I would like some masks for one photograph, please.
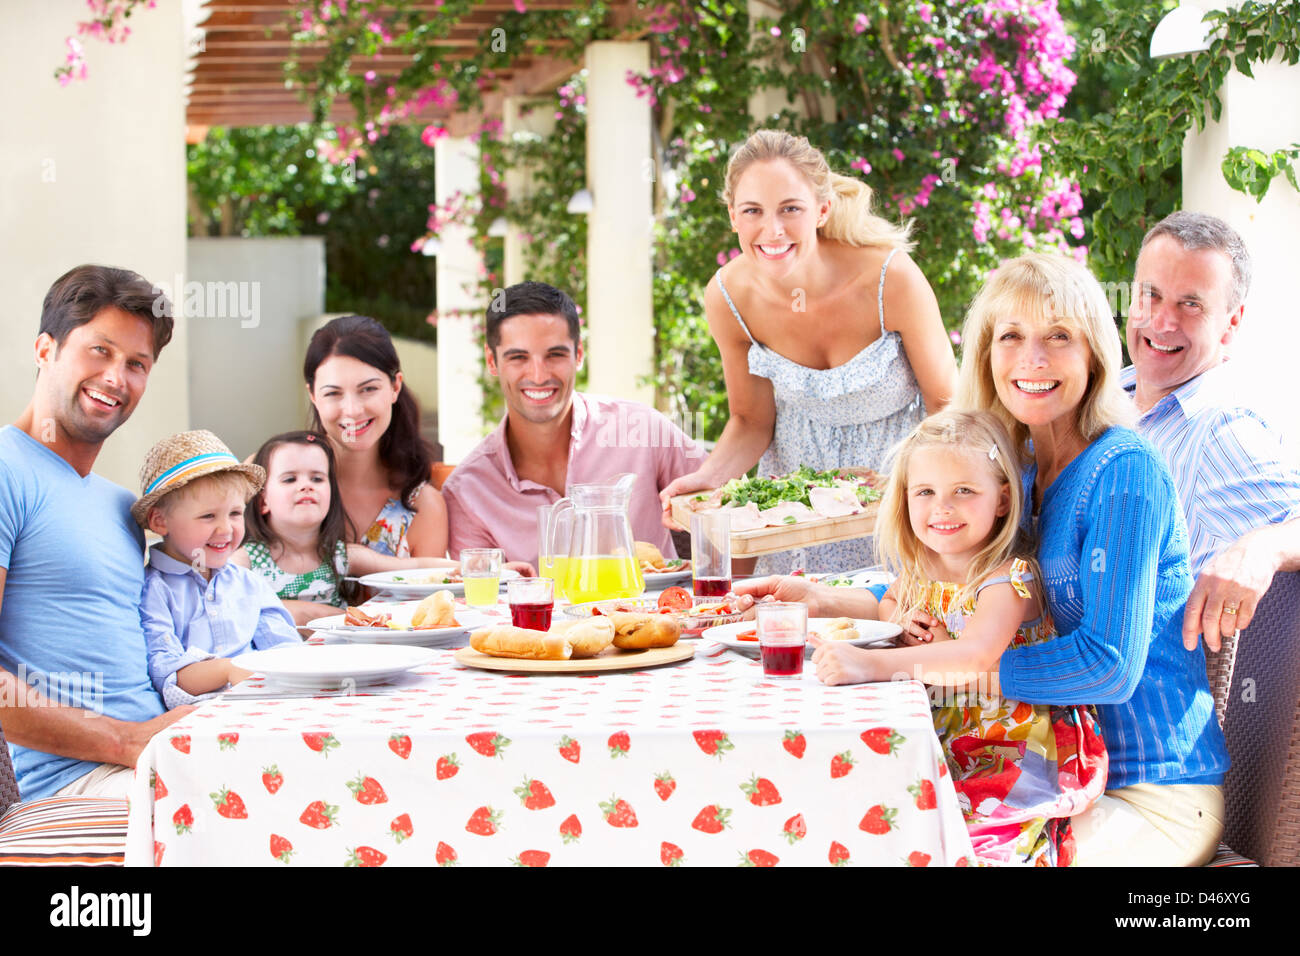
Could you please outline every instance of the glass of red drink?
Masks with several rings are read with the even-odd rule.
[[[756,627],[765,678],[788,679],[797,679],[802,677],[807,629],[807,606],[799,603],[771,602],[756,605]]]
[[[697,597],[722,597],[730,591],[732,583],[731,564],[730,521],[727,511],[718,510],[691,515],[691,533],[693,592]]]
[[[523,578],[507,581],[507,596],[511,614],[512,624],[517,627],[545,631],[550,628],[554,603],[554,580],[550,578]]]

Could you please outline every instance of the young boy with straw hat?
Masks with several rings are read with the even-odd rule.
[[[163,541],[150,548],[141,603],[141,616],[148,648],[150,678],[170,708],[249,677],[251,673],[235,666],[230,659],[252,648],[261,649],[300,641],[290,616],[263,577],[228,561],[243,540],[245,506],[266,482],[261,466],[241,463],[215,435],[204,429],[177,434],[154,445],[141,470],[142,495],[130,509],[139,525],[162,535]]]

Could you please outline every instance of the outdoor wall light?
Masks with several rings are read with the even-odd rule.
[[[586,215],[590,213],[594,207],[594,201],[592,193],[588,189],[584,188],[577,191],[569,200],[566,208],[568,213]]]
[[[425,241],[422,247],[421,252],[423,256],[428,257],[436,256],[439,252],[441,247],[441,243],[439,239],[435,237],[428,237]]]
[[[1203,22],[1203,11],[1194,5],[1183,0],[1176,8],[1162,18],[1152,35],[1149,55],[1154,59],[1165,58],[1203,51],[1209,49],[1211,37],[1209,25]]]
[[[490,225],[487,231],[487,236],[498,238],[507,236],[507,220],[503,217],[497,217]]]

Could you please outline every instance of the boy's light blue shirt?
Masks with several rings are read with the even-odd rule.
[[[214,571],[208,580],[197,569],[166,554],[160,544],[151,546],[139,613],[148,645],[148,670],[154,686],[171,707],[194,700],[176,685],[176,673],[183,667],[206,659],[234,657],[253,648],[260,650],[283,644],[301,644],[293,619],[263,577],[230,562]]]
[[[89,721],[96,712],[127,721],[147,721],[164,713],[164,707],[150,680],[138,609],[144,574],[144,535],[129,514],[135,495],[93,473],[83,477],[63,458],[16,426],[0,427],[0,566],[7,570],[0,616],[0,666],[54,702],[85,709]],[[10,744],[21,796],[29,800],[48,796],[99,766],[94,762],[62,757]]]

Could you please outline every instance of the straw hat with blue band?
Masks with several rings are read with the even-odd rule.
[[[266,477],[264,469],[257,465],[241,463],[218,437],[206,430],[196,430],[177,434],[159,442],[150,449],[140,473],[142,496],[132,505],[131,514],[142,528],[146,528],[150,509],[166,495],[203,476],[225,471],[239,472],[250,480],[253,495],[263,487]]]

